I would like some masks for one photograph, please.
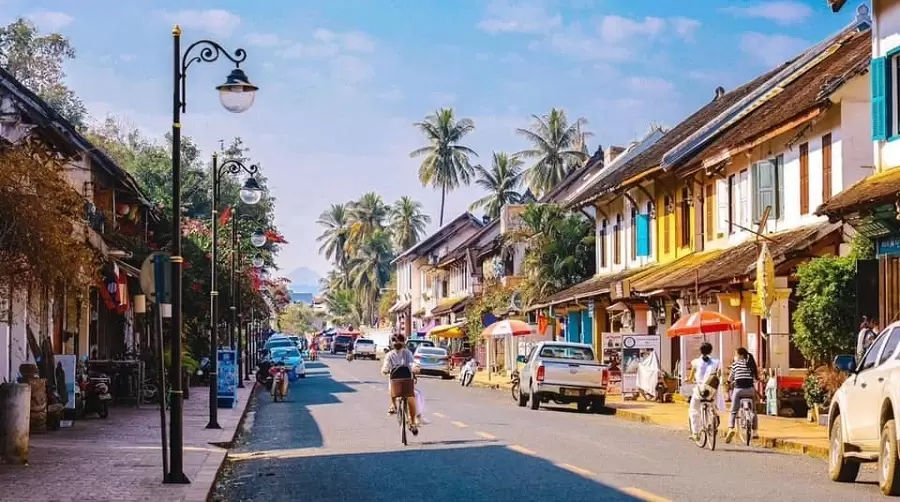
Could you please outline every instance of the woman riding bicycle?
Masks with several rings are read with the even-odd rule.
[[[710,356],[714,347],[709,343],[705,342],[700,345],[700,356],[692,361],[687,381],[695,384],[692,393],[689,405],[689,420],[691,428],[691,440],[695,441],[699,438],[700,424],[700,418],[702,411],[702,401],[714,401],[717,396],[718,378],[715,378],[719,371],[719,361]]]
[[[743,346],[735,350],[735,357],[730,369],[729,380],[732,386],[731,405],[729,420],[729,428],[725,438],[726,443],[730,443],[736,433],[735,427],[737,414],[740,408],[740,403],[742,399],[748,398],[752,400],[754,411],[756,402],[754,384],[758,377],[758,369],[752,355]],[[753,418],[752,430],[755,436],[758,424],[755,412]]]
[[[404,336],[399,334],[392,337],[392,350],[385,355],[381,371],[385,375],[389,375],[389,378],[393,378],[396,370],[404,368],[407,370],[402,372],[407,374],[411,378],[413,373],[414,363],[413,355],[406,346],[406,340]],[[409,429],[415,436],[418,432],[418,424],[416,420],[417,415],[416,400],[414,397],[407,397],[407,407],[409,411]],[[389,414],[393,414],[397,412],[395,405],[394,400],[390,395],[390,380],[388,386],[390,401]]]

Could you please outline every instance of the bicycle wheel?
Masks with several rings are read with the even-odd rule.
[[[406,429],[407,417],[407,402],[405,398],[400,398],[400,402],[398,408],[399,420],[400,424],[401,436],[401,440],[404,446],[407,445],[407,433]]]
[[[705,427],[703,423],[703,415],[700,416],[701,422],[699,425],[697,433],[697,437],[694,441],[697,446],[701,448],[704,448],[706,444],[706,438]],[[688,418],[688,428],[689,432],[692,432],[692,427],[689,413]]]
[[[717,438],[718,428],[718,416],[707,408],[706,413],[712,415],[712,417],[707,416],[707,421],[706,419],[707,427],[708,445],[711,451],[715,450]]]

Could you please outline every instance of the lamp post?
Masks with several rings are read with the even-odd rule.
[[[243,344],[242,343],[243,317],[240,295],[240,276],[236,274],[236,269],[241,263],[241,249],[238,243],[239,236],[236,224],[233,225],[232,242],[233,248],[231,268],[231,286],[233,303],[230,308],[232,312],[232,333],[231,346],[236,349],[238,369],[238,387],[243,389],[245,359],[242,355]],[[252,233],[250,240],[253,247],[260,248],[266,244],[267,238],[265,234],[260,228]],[[249,215],[240,215],[244,219],[249,219]],[[236,330],[236,346],[235,343],[235,328]],[[235,214],[235,224],[238,218]]]
[[[172,29],[173,43],[173,110],[172,133],[173,218],[172,271],[172,324],[170,342],[172,369],[170,426],[170,468],[163,481],[167,483],[190,483],[183,471],[183,411],[182,366],[182,286],[181,183],[180,175],[181,153],[181,113],[186,111],[186,73],[191,64],[198,62],[213,62],[223,55],[236,65],[224,82],[217,87],[221,104],[230,112],[243,112],[251,106],[258,88],[251,84],[239,65],[247,58],[244,49],[237,49],[232,57],[219,43],[208,40],[201,40],[189,45],[182,55],[181,46],[181,28],[177,25]],[[192,51],[197,47],[200,54],[192,56]]]
[[[218,397],[217,364],[218,340],[218,326],[219,312],[217,282],[217,236],[218,214],[217,205],[220,193],[220,185],[222,177],[227,173],[231,175],[236,175],[243,171],[250,175],[247,179],[240,192],[240,199],[249,206],[258,203],[262,195],[262,189],[254,177],[259,169],[257,165],[246,166],[238,160],[229,159],[218,165],[218,155],[213,152],[212,163],[212,189],[211,212],[212,220],[211,224],[212,234],[211,257],[210,298],[210,316],[212,328],[210,342],[210,365],[209,404],[209,421],[206,428],[213,429],[220,429],[217,419]]]

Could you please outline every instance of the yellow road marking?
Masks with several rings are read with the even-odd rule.
[[[438,412],[434,412],[433,415],[440,418],[446,418],[446,415],[443,414]]]
[[[587,477],[593,476],[596,474],[591,471],[570,464],[564,463],[558,463],[557,466],[575,473]]]
[[[468,427],[468,425],[462,422],[458,421],[450,421],[452,422],[450,423],[459,428],[464,428]]]
[[[507,448],[517,452],[520,453],[527,455],[532,455],[532,456],[536,455],[536,452],[519,445],[508,445]]]
[[[634,497],[647,502],[672,502],[671,499],[666,498],[636,487],[629,487],[621,489],[622,491]]]
[[[476,434],[481,437],[487,439],[492,440],[497,438],[493,435],[485,432],[477,431]]]

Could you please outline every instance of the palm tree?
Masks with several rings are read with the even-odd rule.
[[[505,204],[515,204],[520,202],[522,195],[518,190],[521,184],[523,174],[522,167],[523,161],[515,156],[511,156],[503,152],[494,152],[490,171],[481,165],[475,166],[475,172],[478,177],[476,184],[488,191],[488,195],[470,204],[470,211],[483,206],[486,214],[492,219],[499,217],[501,209]]]
[[[348,256],[346,247],[350,233],[349,215],[345,204],[333,204],[319,216],[317,223],[325,227],[323,233],[317,237],[317,241],[322,243],[318,253],[324,253],[326,258],[332,260],[338,269],[345,273]]]
[[[373,192],[367,192],[358,201],[350,203],[349,211],[350,227],[348,242],[348,247],[351,253],[355,253],[362,243],[376,232],[383,229],[389,213],[389,209],[382,200],[381,196]]]
[[[419,178],[423,186],[430,185],[435,188],[441,187],[441,204],[439,226],[443,226],[444,209],[446,192],[454,189],[463,184],[468,185],[473,172],[469,157],[478,155],[473,150],[459,143],[465,135],[474,130],[474,123],[469,119],[461,119],[457,121],[451,108],[441,108],[421,122],[413,124],[425,135],[429,145],[410,152],[410,158],[425,156],[419,168]]]
[[[532,148],[518,152],[517,156],[536,159],[527,174],[528,185],[536,194],[541,195],[549,191],[576,167],[590,157],[583,150],[584,134],[580,128],[587,123],[585,119],[579,118],[573,124],[568,123],[565,111],[553,107],[548,114],[543,116],[532,115],[534,122],[530,129],[517,129],[517,133],[527,138],[532,144]]]
[[[371,322],[374,318],[381,289],[388,281],[390,277],[390,263],[392,259],[390,236],[387,231],[380,230],[368,237],[361,245],[351,263],[350,277],[353,287],[359,296],[366,315],[366,320]]]
[[[424,233],[426,225],[431,222],[431,217],[423,213],[423,205],[419,202],[407,196],[403,196],[396,201],[391,209],[390,216],[390,227],[398,249],[400,251],[406,250],[416,244]]]

